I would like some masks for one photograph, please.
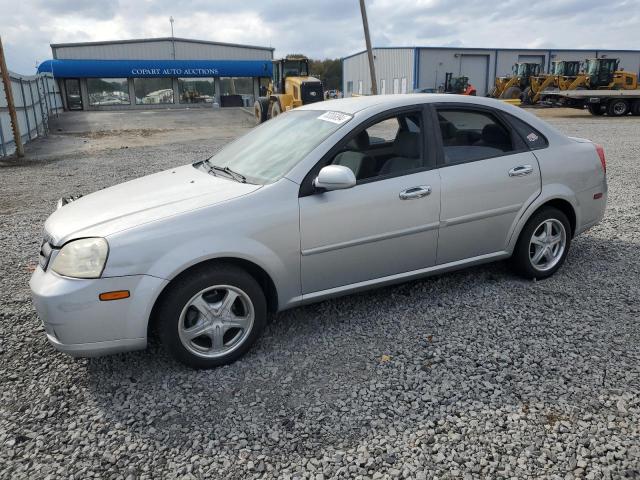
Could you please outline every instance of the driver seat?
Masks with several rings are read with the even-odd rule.
[[[358,180],[364,177],[365,169],[371,162],[371,158],[365,153],[370,146],[369,136],[366,130],[364,130],[347,143],[347,150],[336,155],[333,162],[334,165],[340,165],[345,166],[351,169]]]

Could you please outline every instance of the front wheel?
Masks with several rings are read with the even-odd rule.
[[[544,279],[554,274],[564,263],[570,247],[572,233],[569,221],[564,213],[554,207],[545,207],[535,214],[527,223],[521,233],[512,256],[512,265],[517,273],[526,278]]]
[[[265,296],[257,281],[245,271],[234,266],[221,264],[197,269],[184,275],[173,283],[158,309],[159,333],[163,345],[175,359],[193,368],[210,368],[231,363],[243,355],[260,335],[265,325],[267,312]]]

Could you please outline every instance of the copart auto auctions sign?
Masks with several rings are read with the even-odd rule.
[[[156,68],[134,68],[130,70],[132,76],[143,75],[155,75],[178,76],[182,75],[187,76],[195,76],[218,75],[218,69],[214,68],[189,68],[185,69],[175,68],[168,68],[164,69]]]

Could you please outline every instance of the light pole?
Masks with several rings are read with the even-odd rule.
[[[172,52],[173,58],[175,61],[175,50],[174,31],[173,27],[174,21],[174,20],[173,16],[170,16],[169,20],[170,22],[171,28],[172,48]]]

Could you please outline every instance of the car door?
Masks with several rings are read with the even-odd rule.
[[[491,108],[460,106],[442,104],[436,106],[434,110],[439,136],[438,162],[441,181],[441,220],[438,246],[437,265],[505,251],[515,222],[530,203],[539,195],[541,188],[540,169],[536,158],[518,134],[511,128],[504,115]]]
[[[301,241],[301,279],[303,295],[344,286],[432,266],[436,262],[437,239],[440,208],[440,182],[432,147],[427,149],[424,109],[420,107],[379,116],[357,129],[335,148],[312,170],[303,183],[299,200]],[[350,189],[323,192],[314,190],[311,184],[321,167],[330,164],[338,164],[352,168],[358,183]]]

